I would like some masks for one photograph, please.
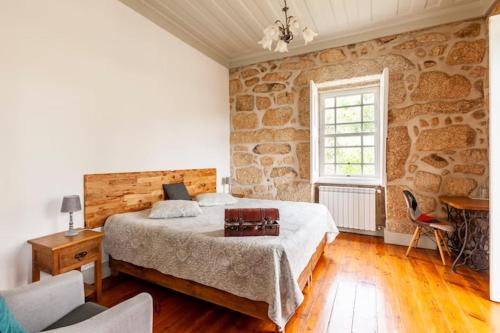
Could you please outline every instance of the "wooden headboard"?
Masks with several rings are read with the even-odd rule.
[[[105,220],[111,215],[120,213],[143,210],[150,207],[154,202],[163,200],[163,193],[162,184],[184,182],[191,196],[203,193],[216,192],[216,168],[200,169],[119,173],[97,174],[84,175],[84,216],[86,228],[96,228],[104,225]]]

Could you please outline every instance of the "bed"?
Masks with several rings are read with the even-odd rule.
[[[333,241],[338,231],[326,207],[317,204],[264,200],[240,199],[236,205],[226,206],[202,207],[203,213],[197,217],[153,220],[147,218],[151,203],[162,199],[161,184],[181,181],[185,182],[191,195],[208,192],[215,192],[216,169],[196,169],[190,170],[92,175],[85,175],[85,218],[89,228],[104,225],[105,238],[104,247],[110,258],[110,266],[113,271],[129,274],[243,313],[258,318],[272,321],[280,331],[284,330],[286,323],[303,300],[302,290],[311,280],[311,274],[327,243]],[[225,207],[279,207],[281,232],[279,237],[223,237],[223,216]]]

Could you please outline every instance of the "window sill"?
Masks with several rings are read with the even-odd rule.
[[[342,185],[355,185],[378,186],[382,186],[382,181],[379,179],[352,177],[321,177],[314,183],[316,184],[329,185],[333,185],[337,184]]]

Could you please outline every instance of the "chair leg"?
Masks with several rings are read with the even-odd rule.
[[[419,231],[415,240],[414,245],[415,248],[418,248],[418,244],[423,231],[422,227],[418,227],[419,229]]]
[[[414,233],[407,250],[406,255],[407,256],[408,256],[413,246],[416,239],[420,232],[420,226],[417,226]]]
[[[447,243],[443,235],[443,232],[441,231],[439,231],[439,235],[441,240],[448,255],[451,257],[452,255]]]
[[[443,265],[446,265],[446,263],[443,251],[441,245],[441,240],[439,235],[438,230],[435,229],[434,232],[435,237],[438,248]]]

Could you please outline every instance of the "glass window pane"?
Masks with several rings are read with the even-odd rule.
[[[363,121],[374,121],[375,119],[375,112],[373,104],[368,106],[363,106]]]
[[[361,131],[361,124],[347,124],[343,125],[338,125],[336,126],[337,134],[348,134],[353,133],[353,134],[362,132]]]
[[[363,145],[366,146],[373,146],[374,144],[374,135],[365,135],[363,138]]]
[[[338,107],[347,106],[360,105],[361,103],[361,95],[350,95],[346,96],[341,96],[337,97],[336,102],[336,106]]]
[[[335,98],[333,97],[329,98],[325,98],[324,102],[324,106],[327,108],[335,107]]]
[[[375,148],[373,147],[366,147],[364,148],[363,149],[363,162],[366,163],[373,163],[375,162],[374,151]]]
[[[366,93],[364,94],[363,95],[363,104],[373,104],[375,99],[375,97],[374,93]]]
[[[336,151],[337,159],[337,163],[361,163],[361,148],[337,148]]]
[[[346,164],[338,164],[336,170],[338,175],[353,176],[357,175],[361,175],[361,165],[357,164],[358,165]]]
[[[325,123],[328,124],[334,124],[335,122],[335,109],[325,109]]]
[[[324,171],[325,175],[335,175],[335,165],[333,164],[325,164],[324,167]]]
[[[363,175],[368,176],[374,176],[375,174],[375,169],[374,165],[363,165]]]
[[[335,145],[335,137],[325,137],[325,147],[334,147]]]
[[[361,107],[357,106],[359,107],[338,108],[337,109],[337,123],[359,122],[361,122]]]
[[[371,122],[369,123],[363,123],[363,132],[375,132],[375,123]]]
[[[329,125],[325,126],[325,133],[326,135],[330,135],[335,134],[335,128],[334,124],[333,126],[327,126]]]
[[[333,148],[326,148],[325,151],[324,159],[324,163],[335,163],[335,149]]]
[[[361,136],[340,136],[336,138],[337,144],[337,146],[361,146]]]

